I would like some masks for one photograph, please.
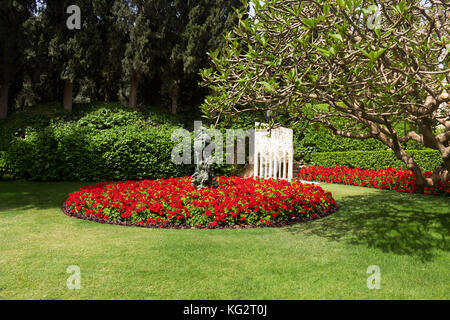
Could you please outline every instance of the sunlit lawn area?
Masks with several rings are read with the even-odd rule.
[[[450,198],[421,195],[413,195],[363,188],[322,184],[325,189],[332,192],[341,207],[337,213],[321,220],[279,229],[221,230],[155,230],[104,225],[78,220],[64,216],[59,209],[68,193],[82,187],[82,183],[14,183],[0,182],[0,299],[393,299],[450,299]],[[369,290],[366,285],[367,267],[376,264],[381,268],[381,290]],[[69,290],[66,286],[67,268],[73,264],[81,268],[81,290]]]

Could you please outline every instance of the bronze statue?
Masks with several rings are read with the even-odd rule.
[[[200,132],[197,136],[195,140],[194,145],[196,164],[196,171],[191,178],[192,184],[195,188],[199,190],[212,187],[217,187],[218,185],[212,167],[211,167],[215,158],[210,154],[206,156],[206,151],[207,147],[212,147],[211,149],[215,148],[215,144],[211,142],[211,138],[208,134],[203,131],[204,128],[202,127]]]

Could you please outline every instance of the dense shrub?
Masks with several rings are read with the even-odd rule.
[[[95,103],[81,105],[77,105],[70,119],[77,122],[79,125],[93,127],[97,129],[107,129],[116,126],[125,126],[138,123],[144,123],[149,126],[155,126],[165,124],[169,124],[175,126],[179,126],[185,123],[186,115],[180,115],[176,116],[167,112],[151,106],[147,106],[136,109],[131,109],[118,103],[97,102]]]
[[[182,124],[182,116],[174,116],[166,112],[161,111],[153,107],[145,107],[139,110],[134,110],[116,103],[104,102],[97,103],[74,105],[73,113],[69,113],[57,104],[51,104],[39,105],[23,109],[11,114],[7,120],[0,120],[0,151],[5,151],[8,147],[10,142],[15,138],[24,138],[27,130],[41,130],[50,126],[56,123],[76,123],[80,125],[101,130],[104,129],[109,129],[115,126],[123,126],[140,123],[152,126],[167,124],[178,126]]]
[[[151,107],[136,110],[125,107],[117,103],[91,103],[93,104],[75,105],[73,113],[69,114],[56,105],[51,105],[31,107],[13,114],[7,121],[0,122],[0,178],[17,180],[22,179],[37,181],[84,181],[153,179],[187,175],[193,173],[194,165],[176,166],[171,161],[171,153],[175,143],[171,141],[171,133],[180,126],[193,127],[189,116],[175,116]],[[217,175],[228,175],[233,166],[221,165],[214,165]]]
[[[329,183],[333,183],[349,185],[382,189],[411,193],[422,191],[426,194],[443,194],[450,195],[450,182],[445,184],[441,183],[437,188],[424,188],[424,190],[419,189],[416,185],[416,179],[413,173],[408,170],[397,170],[392,168],[376,170],[363,170],[358,168],[352,169],[342,166],[337,166],[328,168],[320,166],[302,167],[299,174],[300,179],[308,181],[321,181]],[[432,173],[430,171],[426,172],[426,177],[431,177]]]
[[[84,126],[94,128],[100,130],[110,129],[114,127],[121,126],[125,126],[133,124],[141,120],[137,111],[119,109],[115,110],[110,108],[101,108],[89,113],[77,121],[80,126]]]
[[[74,181],[123,180],[152,178],[164,178],[189,174],[192,170],[192,166],[179,166],[171,163],[171,154],[174,144],[171,140],[171,134],[176,127],[167,126],[151,127],[136,125],[100,130],[72,123],[67,125],[46,128],[42,130],[28,131],[25,138],[17,138],[12,141],[5,155],[5,169],[12,179],[26,179],[36,181],[59,181],[63,180]]]
[[[94,103],[74,106],[74,111],[71,115],[55,105],[49,105],[32,107],[16,112],[6,121],[0,122],[0,177],[11,179],[24,179],[36,181],[78,181],[123,180],[151,178],[165,178],[173,176],[183,176],[192,172],[194,166],[176,166],[171,161],[171,154],[174,144],[171,140],[172,131],[182,125],[180,118],[149,107],[138,110],[133,110],[116,103]]]
[[[334,152],[312,153],[310,163],[311,165],[327,167],[332,167],[336,165],[341,166],[346,166],[352,168],[368,169],[373,170],[388,168],[401,168],[406,169],[405,163],[397,159],[393,151],[352,151],[350,152]],[[438,150],[409,150],[408,153],[413,156],[418,165],[425,171],[431,171],[442,166],[443,165],[442,158]]]
[[[70,118],[70,114],[65,110],[53,104],[47,104],[45,105],[39,105],[34,107],[30,107],[23,110],[20,110],[10,115],[7,120],[0,120],[0,151],[4,151],[8,148],[10,141],[17,137],[24,137],[27,129],[34,129],[36,130],[45,128],[55,121],[68,121]]]
[[[316,124],[300,123],[294,127],[294,149],[295,159],[304,163],[310,164],[312,160],[312,153],[323,152],[338,152],[361,151],[385,151],[388,147],[380,141],[375,139],[354,139],[346,138],[341,136],[335,135],[328,129]],[[420,150],[427,149],[421,144],[414,141],[409,141],[403,145],[408,150]],[[403,124],[401,124],[395,129],[402,133],[404,131]]]
[[[184,226],[207,227],[212,228],[241,225],[274,225],[302,219],[314,218],[331,213],[338,207],[330,192],[326,193],[322,188],[311,184],[303,184],[296,180],[292,183],[282,180],[247,179],[218,177],[218,188],[211,188],[198,191],[191,185],[189,176],[184,178],[172,178],[167,180],[114,183],[102,183],[92,187],[85,187],[78,191],[71,194],[65,204],[66,213],[83,218],[89,217],[112,223],[131,223],[143,226],[163,227]]]
[[[386,146],[378,140],[370,139],[366,140],[350,139],[334,135],[328,130],[319,126],[310,125],[303,131],[299,128],[295,131],[294,138],[294,149],[295,159],[303,161],[305,163],[310,163],[312,159],[312,153],[317,152],[338,152],[360,150],[370,151],[381,150],[385,150]]]

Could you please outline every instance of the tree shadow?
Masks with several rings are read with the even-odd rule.
[[[33,209],[42,210],[56,208],[60,208],[62,204],[68,197],[69,193],[76,191],[85,185],[92,185],[95,183],[69,182],[46,182],[42,183],[32,182],[0,182],[0,213],[14,213],[20,211]]]
[[[439,251],[449,251],[448,239],[450,235],[450,199],[444,197],[404,194],[386,191],[381,191],[378,193],[344,197],[337,201],[340,207],[339,211],[333,215],[321,220],[294,226],[285,229],[286,231],[296,235],[307,233],[312,234],[335,241],[343,241],[355,245],[365,245],[369,247],[392,253],[419,257],[423,262],[432,260],[438,255]]]

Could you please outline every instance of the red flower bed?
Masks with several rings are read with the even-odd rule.
[[[319,166],[313,166],[309,167],[303,167],[300,171],[299,178],[308,181],[320,181],[324,182],[366,187],[390,190],[394,190],[400,192],[414,193],[420,191],[416,185],[416,179],[413,173],[408,170],[387,168],[389,169],[372,170],[352,169],[342,166],[337,166],[332,168],[328,168]],[[442,183],[436,188],[426,188],[423,190],[425,194],[443,194],[450,195],[450,181],[446,184]],[[432,172],[426,172],[426,177],[431,177]]]
[[[207,228],[218,228],[242,226],[280,226],[295,222],[319,218],[336,211],[337,205],[331,194],[326,192],[320,187],[302,183],[298,181],[289,182],[280,180],[248,179],[218,177],[219,187],[215,189],[206,189],[199,191],[192,187],[189,177],[152,181],[109,183],[101,183],[91,187],[84,187],[79,191],[72,193],[63,206],[63,211],[68,215],[99,222],[164,228],[171,227],[182,228],[186,227]]]

